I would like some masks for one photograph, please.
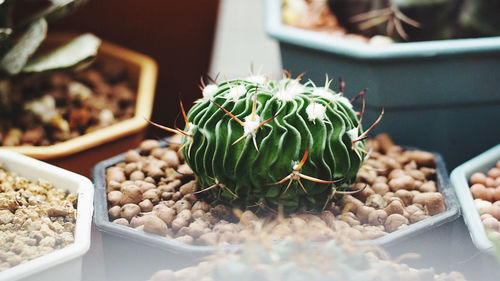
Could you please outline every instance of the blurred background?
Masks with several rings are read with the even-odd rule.
[[[172,127],[178,112],[177,106],[169,106],[165,111],[164,105],[177,104],[179,93],[187,109],[193,101],[201,96],[198,86],[201,78],[208,74],[212,77],[232,77],[248,74],[251,66],[265,73],[280,75],[281,66],[278,43],[265,35],[264,26],[263,1],[229,0],[186,0],[180,1],[146,0],[142,1],[130,0],[108,0],[104,1],[90,1],[73,15],[62,19],[50,26],[52,31],[70,31],[91,32],[103,39],[141,52],[154,58],[159,63],[159,73],[152,121]],[[165,136],[164,132],[150,126],[148,136],[161,138]]]

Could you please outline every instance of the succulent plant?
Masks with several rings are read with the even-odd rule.
[[[345,193],[348,186],[353,183],[366,154],[364,140],[371,128],[364,132],[361,126],[362,115],[359,119],[349,100],[343,96],[343,81],[338,94],[329,89],[331,81],[327,79],[325,86],[317,87],[312,81],[301,85],[300,78],[292,79],[289,75],[278,81],[270,80],[263,76],[258,75],[217,84],[202,85],[203,98],[197,101],[185,117],[186,125],[185,130],[165,128],[170,131],[183,134],[183,153],[187,163],[195,173],[199,184],[208,198],[215,201],[220,200],[230,205],[244,209],[253,206],[263,206],[274,209],[278,206],[283,206],[286,211],[309,210],[320,210],[337,194]],[[364,90],[358,97],[364,98]],[[379,122],[380,117],[372,127]]]
[[[90,34],[85,34],[58,48],[44,54],[33,56],[46,37],[48,26],[48,21],[61,17],[73,11],[88,0],[52,0],[48,1],[36,0],[43,7],[33,14],[18,19],[13,17],[14,8],[22,7],[25,1],[13,0],[0,0],[0,108],[4,113],[11,110],[12,97],[10,97],[10,80],[16,75],[42,72],[57,69],[72,67],[82,62],[88,61],[96,55],[100,42],[98,38]]]
[[[385,35],[391,37],[396,40],[409,40],[414,41],[444,39],[451,38],[454,34],[456,26],[455,24],[459,5],[457,0],[344,0],[329,0],[329,6],[331,10],[337,17],[341,25],[351,32],[363,34],[368,36],[381,35]]]

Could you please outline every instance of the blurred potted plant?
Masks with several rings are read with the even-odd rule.
[[[76,37],[69,34],[54,34],[47,37],[47,20],[58,18],[72,11],[86,1],[53,1],[34,13],[24,17],[20,20],[13,20],[13,8],[17,4],[10,0],[0,4],[3,23],[1,42],[1,58],[0,65],[2,72],[0,87],[0,105],[1,111],[0,142],[3,147],[44,160],[82,174],[89,175],[91,167],[100,160],[124,149],[135,147],[143,137],[146,121],[151,115],[157,68],[155,62],[148,57],[108,43],[103,43],[96,37],[90,34],[86,34]],[[99,80],[102,75],[91,69],[85,69],[93,62],[102,68],[106,67],[119,74],[122,83],[93,85],[92,79]],[[121,107],[125,101],[120,99],[111,104],[111,95],[120,90],[126,92],[126,101],[129,113],[122,117],[115,114],[110,107]],[[86,76],[89,85],[82,84],[73,77]],[[87,104],[93,103],[101,105],[88,108],[97,108],[96,112],[87,110]],[[36,136],[37,142],[22,141],[29,136]],[[46,83],[58,84],[59,89],[47,87]],[[101,94],[96,88],[100,85],[106,88]],[[101,98],[105,94],[110,98]],[[133,87],[137,89],[135,94]]]
[[[305,77],[315,80],[323,77],[325,71],[336,72],[329,74],[343,76],[355,92],[367,87],[371,97],[367,104],[367,118],[375,118],[381,107],[385,106],[387,112],[384,122],[375,130],[387,132],[399,143],[410,143],[425,149],[440,151],[448,164],[452,167],[492,145],[500,138],[500,131],[492,131],[499,110],[500,94],[498,87],[500,52],[500,37],[468,38],[384,44],[366,44],[369,40],[359,35],[334,36],[321,32],[293,27],[282,23],[282,1],[268,0],[266,8],[266,31],[270,36],[279,40],[284,68],[294,72],[306,72]],[[458,10],[456,1],[389,1],[393,5],[387,6],[388,1],[328,1],[312,1],[327,8],[330,2],[332,7],[346,12],[346,16],[339,16],[333,20],[346,24],[339,33],[361,27],[365,33],[371,35],[381,31],[391,31],[395,39],[413,36],[419,40],[450,38],[453,31],[461,36],[498,35],[499,29],[494,17],[487,17],[485,12],[498,11],[493,1],[464,1],[462,9]],[[428,17],[428,24],[424,24],[423,15],[430,15],[430,10],[441,14]],[[474,128],[475,134],[468,134],[462,128]],[[380,43],[380,35],[370,42]],[[461,23],[458,27],[451,27],[451,22]],[[287,1],[287,5],[297,2],[306,1]],[[426,124],[425,131],[422,130],[422,124]],[[429,28],[436,32],[426,32]],[[478,139],[476,133],[484,137]]]
[[[172,94],[182,93],[182,100],[186,105],[191,104],[198,97],[199,91],[197,84],[201,76],[208,73],[215,34],[215,29],[220,0],[194,0],[176,1],[154,0],[145,1],[129,0],[108,0],[104,1],[90,1],[70,17],[66,17],[58,20],[51,25],[52,30],[63,31],[91,32],[104,40],[131,48],[154,58],[162,68],[158,74],[157,91],[155,98],[152,120],[167,125],[172,126],[178,110],[173,107],[171,102]],[[151,126],[148,130],[151,138],[161,136],[163,132]],[[120,28],[116,28],[116,22],[120,22]]]

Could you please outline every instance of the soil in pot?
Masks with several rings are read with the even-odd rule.
[[[345,195],[327,205],[324,211],[317,213],[303,212],[284,217],[278,212],[257,205],[245,211],[230,208],[224,205],[208,202],[196,182],[192,170],[185,164],[181,153],[178,153],[180,139],[176,137],[171,138],[170,147],[162,148],[157,140],[146,140],[142,142],[139,152],[131,150],[126,153],[125,161],[107,169],[106,174],[109,219],[115,223],[160,235],[189,244],[204,245],[224,245],[241,243],[258,231],[261,221],[275,219],[279,222],[269,232],[277,239],[281,239],[303,228],[308,228],[303,238],[312,241],[325,241],[337,237],[342,237],[357,240],[370,240],[383,236],[446,210],[442,194],[437,191],[435,161],[433,154],[428,152],[404,150],[399,146],[394,144],[388,135],[382,134],[369,141],[367,145],[372,151],[370,158],[366,160],[359,172],[355,186],[360,192],[350,195]]]
[[[132,117],[135,109],[136,87],[128,78],[125,66],[116,63],[106,64],[97,61],[89,69],[73,72],[54,72],[36,76],[17,77],[13,80],[3,80],[0,85],[5,96],[10,98],[7,109],[0,112],[0,146],[19,146],[23,145],[46,146],[67,140]]]
[[[496,164],[496,166],[489,169],[487,173],[477,172],[471,175],[470,180],[470,190],[473,197],[476,208],[480,215],[482,222],[490,237],[496,241],[500,240],[500,222],[499,224],[500,216],[500,159]]]
[[[41,179],[35,182],[30,181],[4,169],[0,163],[0,272],[33,259],[63,248],[73,243],[76,219],[77,194],[57,189],[50,183]]]

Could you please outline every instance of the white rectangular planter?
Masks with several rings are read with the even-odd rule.
[[[486,173],[490,168],[494,167],[497,161],[500,160],[500,143],[492,148],[464,163],[453,170],[451,174],[451,181],[461,207],[464,220],[469,230],[474,245],[480,250],[492,253],[493,249],[493,244],[488,238],[480,218],[479,212],[475,208],[472,195],[470,191],[469,180],[471,175],[476,172],[482,172]]]
[[[54,187],[64,189],[78,194],[77,215],[74,243],[64,248],[15,266],[0,273],[0,281],[13,281],[17,280],[34,281],[53,281],[57,280],[72,281],[77,281],[81,280],[82,257],[88,251],[90,244],[90,231],[93,206],[93,185],[89,179],[71,172],[17,153],[5,150],[0,150],[0,162],[6,170],[13,172],[32,181],[42,178],[52,183]]]

